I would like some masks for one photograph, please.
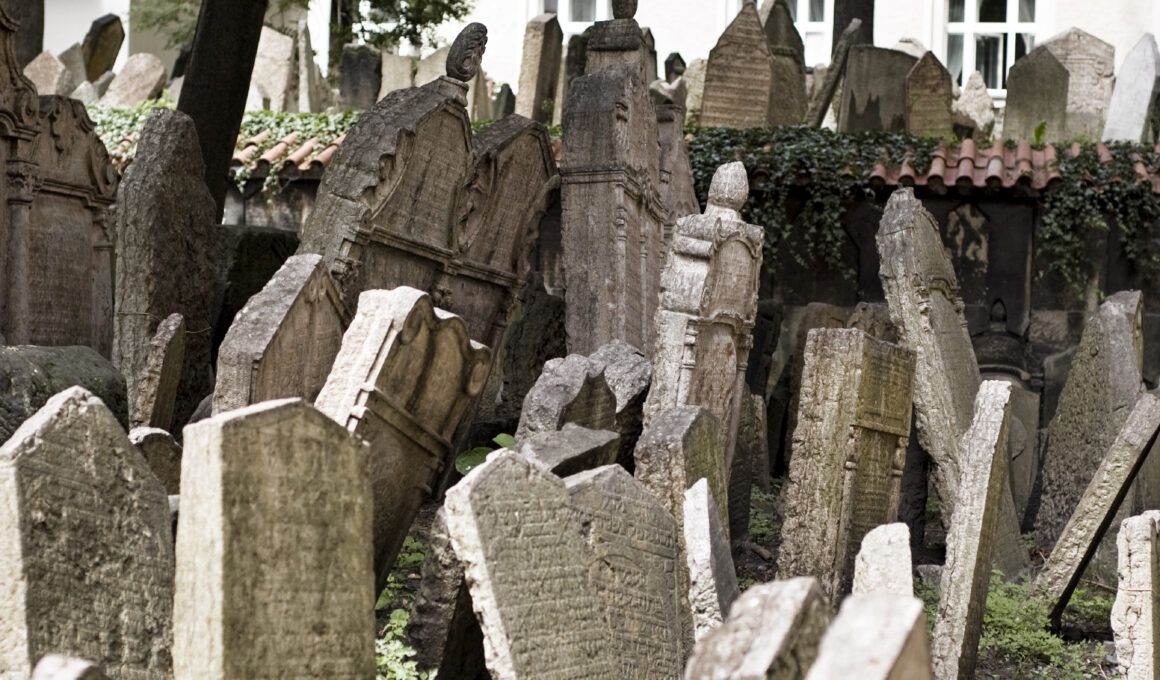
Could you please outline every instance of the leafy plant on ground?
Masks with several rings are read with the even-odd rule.
[[[476,447],[457,455],[455,462],[456,470],[462,475],[466,475],[472,470],[485,462],[489,454],[498,449],[490,447]],[[501,433],[491,440],[500,448],[514,448],[516,444],[515,438],[511,435]]]
[[[388,577],[388,583],[380,595],[375,607],[376,611],[389,611],[387,622],[376,641],[376,658],[377,680],[429,680],[434,677],[434,673],[419,670],[413,658],[417,652],[406,642],[405,632],[414,598],[405,590],[404,581],[409,573],[422,563],[426,555],[426,548],[422,543],[408,536]]]
[[[749,524],[749,539],[759,544],[768,544],[778,537],[781,527],[776,518],[776,505],[778,498],[778,491],[765,492],[755,486],[751,493],[751,508]]]

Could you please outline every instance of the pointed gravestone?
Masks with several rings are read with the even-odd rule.
[[[544,124],[551,123],[560,70],[559,66],[563,57],[563,34],[556,14],[542,14],[529,21],[525,32],[522,63],[515,113]]]
[[[484,387],[491,358],[488,349],[470,340],[462,319],[434,307],[429,296],[413,288],[402,287],[391,291],[367,291],[360,296],[358,313],[344,337],[329,377],[316,400],[317,408],[371,445],[371,480],[374,502],[374,560],[377,590],[382,589],[422,501],[432,494],[451,453],[451,438],[472,398]]]
[[[589,577],[610,626],[607,648],[622,678],[643,678],[660,680],[679,677],[684,658],[679,611],[679,540],[677,522],[648,490],[620,466],[611,465],[573,475],[565,480],[571,504],[578,512],[582,526]]]
[[[175,312],[161,322],[149,344],[141,369],[136,380],[128,381],[131,427],[144,426],[168,430],[172,428],[175,405],[184,361],[186,330],[184,316]]]
[[[580,514],[571,506],[564,483],[533,462],[509,451],[496,454],[448,492],[445,503],[447,524],[454,550],[463,563],[473,603],[482,627],[488,671],[495,680],[588,678],[608,680],[616,673],[608,644],[610,631],[589,575]]]
[[[854,595],[882,592],[910,596],[914,595],[909,529],[905,523],[894,523],[880,526],[867,533],[856,558],[852,591]]]
[[[105,405],[85,389],[75,386],[54,396],[44,407],[22,425],[0,451],[0,579],[3,590],[0,605],[0,671],[7,677],[26,678],[43,655],[52,652],[89,659],[104,666],[113,678],[167,678],[172,673],[169,652],[172,642],[173,547],[166,492]]]
[[[687,65],[679,53],[673,52],[664,60],[664,72],[665,81],[671,83],[675,81],[679,77],[683,76],[687,69]]]
[[[928,51],[919,60],[911,70],[906,79],[906,131],[914,135],[944,139],[950,138],[953,133],[952,94],[952,79],[950,74],[933,53]]]
[[[935,677],[942,680],[974,677],[986,598],[991,578],[993,545],[1006,487],[1009,494],[1006,472],[1008,467],[1007,448],[1010,407],[1010,384],[1003,381],[986,381],[980,386],[975,402],[974,420],[962,439],[960,495],[948,528],[946,564],[942,571],[938,614],[932,640]]]
[[[1148,392],[1137,401],[1092,477],[1034,584],[1034,596],[1050,608],[1052,621],[1059,621],[1073,591],[1115,516],[1144,460],[1145,455],[1155,442],[1160,424],[1160,397]]]
[[[692,626],[693,639],[699,640],[721,624],[728,616],[731,608],[740,593],[727,534],[707,479],[701,478],[684,493],[682,512],[683,556],[689,579],[682,584],[686,591]]]
[[[766,678],[802,678],[816,659],[819,645],[830,620],[829,608],[816,581],[807,577],[756,585],[747,590],[733,605],[728,620],[701,640],[689,662],[684,676],[685,680],[717,680],[721,678],[749,679]]]
[[[1156,636],[1160,631],[1160,608],[1157,601],[1157,593],[1160,588],[1160,511],[1153,510],[1123,520],[1117,537],[1118,549],[1118,589],[1111,613],[1111,626],[1115,641],[1117,662],[1122,676],[1127,680],[1146,680],[1154,677],[1160,651]]]
[[[980,71],[974,71],[968,77],[959,96],[953,101],[952,108],[955,119],[954,124],[973,130],[975,137],[986,139],[991,136],[995,121],[995,110],[994,101],[987,89],[985,81]]]
[[[775,61],[761,23],[756,6],[747,2],[730,25],[725,30],[710,53],[705,76],[699,125],[709,127],[754,128],[768,127],[771,123],[771,108],[775,98],[783,95],[775,89]]]
[[[1043,42],[1041,46],[1052,53],[1069,73],[1067,96],[1067,118],[1065,132],[1059,139],[1070,139],[1081,136],[1093,140],[1099,139],[1104,130],[1109,103],[1112,97],[1115,80],[1115,48],[1110,44],[1082,30],[1073,27],[1068,30]]]
[[[139,377],[149,361],[150,344],[162,321],[174,313],[182,314],[187,330],[174,416],[183,424],[201,399],[211,391],[214,266],[211,256],[216,243],[215,203],[204,183],[204,166],[193,120],[181,112],[155,108],[148,118],[137,147],[137,153],[118,189],[116,292],[113,361],[127,377]],[[130,389],[134,399],[139,391]]]
[[[515,434],[518,441],[537,433],[558,431],[570,423],[594,430],[615,430],[616,399],[603,374],[604,366],[579,355],[570,355],[566,358],[547,361],[540,377],[525,398],[518,428]]]
[[[856,45],[850,48],[845,71],[845,84],[842,94],[838,123],[838,132],[856,132],[882,130],[906,131],[907,97],[907,80],[918,61],[915,57],[900,51],[865,45]]]
[[[1157,99],[1160,95],[1160,52],[1154,35],[1146,33],[1128,54],[1121,66],[1107,111],[1107,120],[1102,137],[1104,141],[1124,141],[1149,144],[1155,140],[1160,126],[1160,112],[1157,108]]]
[[[113,67],[125,37],[124,27],[120,18],[115,14],[107,14],[93,21],[84,39],[82,48],[86,71],[85,79],[91,82],[95,82],[105,73],[110,71]]]
[[[770,112],[770,125],[799,125],[805,118],[808,103],[807,98],[804,44],[797,30],[788,6],[785,2],[779,1],[774,4],[764,22],[764,29],[773,61],[773,96]]]
[[[661,282],[661,303],[655,319],[656,341],[653,362],[653,380],[644,410],[644,421],[647,428],[660,410],[685,405],[702,405],[722,423],[726,471],[731,467],[742,400],[746,392],[744,379],[755,321],[764,236],[761,228],[742,221],[739,211],[748,197],[748,177],[743,163],[735,162],[720,167],[713,177],[706,212],[679,219]]]
[[[68,96],[78,84],[73,75],[64,63],[50,52],[46,51],[39,55],[23,69],[24,76],[30,80],[39,94]]]
[[[913,351],[875,339],[856,329],[811,330],[804,351],[806,359],[801,388],[800,411],[790,459],[790,480],[785,492],[786,516],[778,560],[779,576],[815,576],[831,603],[850,592],[854,578],[855,556],[869,530],[897,520],[901,479],[910,430],[915,358]]]
[[[1070,79],[1068,70],[1051,51],[1044,46],[1040,46],[1014,63],[1007,76],[1007,104],[1003,124],[1003,135],[1009,139],[1038,140],[1037,129],[1043,124],[1043,141],[1060,141],[1068,139],[1068,110]]]
[[[317,397],[326,382],[341,344],[348,317],[337,290],[319,255],[297,255],[288,259],[261,291],[250,299],[234,319],[219,349],[213,407],[215,414],[267,400],[296,397],[311,400]]]
[[[844,601],[838,615],[823,638],[815,661],[805,680],[831,680],[837,678],[858,678],[862,680],[932,680],[931,657],[927,636],[927,626],[921,601],[913,597],[877,593],[850,597]]]
[[[88,81],[85,68],[85,64],[80,44],[75,43],[64,51],[59,54],[58,58],[72,74],[74,83],[78,86]]]

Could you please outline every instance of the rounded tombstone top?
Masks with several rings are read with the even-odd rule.
[[[719,167],[715,173],[709,190],[708,203],[711,205],[738,211],[742,208],[748,198],[749,190],[749,184],[747,172],[743,163],[738,160]]]
[[[471,23],[462,30],[450,48],[446,63],[446,70],[447,76],[464,82],[468,82],[475,78],[478,73],[488,39],[486,26],[480,23]]]
[[[637,0],[613,0],[613,15],[615,19],[629,19],[634,18],[636,13],[638,4]]]

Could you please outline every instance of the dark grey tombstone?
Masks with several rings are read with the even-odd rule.
[[[344,46],[340,70],[340,93],[342,105],[355,110],[369,110],[376,103],[381,86],[382,68],[380,50],[370,46],[349,44]]]
[[[908,75],[918,61],[914,56],[899,51],[866,45],[856,45],[850,48],[847,61],[845,79],[838,124],[838,132],[854,132],[878,130],[904,131],[906,127],[906,84]]]

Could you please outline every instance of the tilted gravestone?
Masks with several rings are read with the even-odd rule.
[[[176,311],[159,324],[153,337],[150,341],[139,372],[134,380],[128,382],[130,409],[130,425],[134,427],[143,426],[171,430],[184,359],[186,332],[184,317]]]
[[[894,523],[880,526],[867,533],[856,558],[852,592],[857,595],[878,592],[883,592],[910,596],[914,595],[909,529],[905,523]]]
[[[550,124],[555,105],[554,100],[557,90],[557,81],[560,76],[560,64],[563,57],[563,33],[556,14],[541,14],[528,22],[524,38],[522,64],[518,87],[515,113],[544,124]]]
[[[973,422],[962,440],[960,496],[948,528],[946,562],[941,575],[939,608],[933,636],[934,676],[940,680],[953,680],[974,676],[986,598],[991,578],[993,548],[1005,492],[1010,493],[1006,473],[1008,465],[1007,448],[1010,414],[1010,384],[1003,381],[985,381],[978,390]]]
[[[805,118],[808,104],[808,94],[806,90],[806,69],[803,40],[797,30],[787,3],[783,1],[774,4],[767,19],[764,20],[764,29],[773,61],[773,98],[770,113],[771,125],[800,125]]]
[[[213,398],[213,413],[217,414],[267,400],[297,397],[309,400],[316,398],[326,382],[349,321],[345,307],[321,257],[317,255],[296,255],[289,258],[258,294],[252,297],[235,317],[219,349],[217,367],[217,380]]]
[[[742,220],[739,211],[748,197],[748,177],[744,165],[737,161],[720,167],[713,177],[706,212],[679,219],[661,281],[661,301],[655,318],[656,340],[653,361],[653,380],[643,412],[646,428],[661,410],[682,405],[701,405],[721,421],[726,470],[731,468],[742,401],[747,393],[744,381],[757,308],[757,296],[762,258],[763,230]]]
[[[1034,584],[1033,596],[1048,605],[1052,621],[1059,622],[1070,597],[1114,518],[1144,460],[1146,453],[1155,444],[1160,426],[1160,396],[1148,392],[1139,398],[1092,477]]]
[[[1061,141],[1068,139],[1068,110],[1070,79],[1069,71],[1050,50],[1041,45],[1024,57],[1016,61],[1009,71],[1007,79],[1007,104],[1003,124],[1003,135],[1010,139]],[[1043,135],[1036,135],[1039,125],[1043,125]]]
[[[1146,33],[1129,52],[1120,69],[1107,111],[1107,118],[1102,137],[1103,141],[1125,141],[1149,144],[1154,142],[1158,132],[1160,111],[1157,107],[1157,99],[1160,94],[1160,52],[1154,35]]]
[[[484,633],[484,646],[488,671],[497,680],[587,678],[606,680],[614,677],[615,670],[608,644],[610,630],[588,571],[580,513],[571,506],[564,483],[533,462],[511,452],[499,452],[447,492],[445,507],[447,524],[454,550],[463,563],[474,607]]]
[[[850,48],[861,41],[862,20],[854,18],[844,30],[835,46],[830,65],[826,71],[821,86],[816,88],[810,99],[806,115],[806,123],[814,127],[821,127],[845,78]]]
[[[0,450],[0,582],[0,641],[0,676],[25,679],[43,655],[53,652],[92,660],[104,666],[112,678],[171,678],[172,606],[174,556],[166,492],[105,405],[85,389],[76,386],[53,396]]]
[[[129,431],[129,439],[143,455],[150,469],[163,485],[169,495],[180,495],[180,470],[182,449],[171,434],[162,429],[147,427],[135,427]]]
[[[167,81],[168,72],[164,64],[158,57],[146,52],[141,52],[130,56],[111,82],[100,103],[105,106],[120,108],[130,108],[160,95]]]
[[[707,478],[701,478],[685,491],[682,506],[682,553],[684,565],[687,569],[687,578],[682,578],[682,590],[687,593],[688,621],[691,625],[691,640],[700,640],[726,620],[732,606],[740,593],[730,549],[730,542]]]
[[[742,680],[773,678],[802,678],[815,660],[819,646],[830,620],[829,608],[816,581],[808,577],[751,586],[733,605],[729,617],[722,626],[705,636],[698,644],[686,668],[684,680],[716,680],[727,677]]]
[[[556,431],[571,423],[593,430],[614,430],[616,426],[616,397],[608,385],[603,371],[604,364],[579,355],[570,355],[562,359],[554,359],[545,363],[542,374],[525,398],[518,428],[515,435],[518,441],[537,433]]]
[[[783,96],[782,92],[775,88],[775,77],[779,72],[756,7],[753,3],[744,3],[739,13],[721,35],[710,54],[705,74],[699,124],[707,127],[758,128],[773,125],[772,110],[774,100]],[[781,55],[781,60],[792,62],[792,56]],[[804,94],[804,72],[801,86]]]
[[[293,37],[267,26],[262,26],[258,49],[251,76],[251,93],[260,92],[267,101],[263,102],[259,97],[251,96],[246,103],[246,110],[268,110],[276,112],[287,112],[298,111],[299,93],[299,65],[297,61],[297,45]]]
[[[57,95],[68,96],[79,84],[70,70],[61,60],[50,52],[46,51],[39,55],[23,69],[23,75],[30,80],[38,92],[44,95]]]
[[[836,678],[858,678],[862,680],[929,680],[933,678],[926,620],[921,601],[914,597],[876,593],[849,597],[843,603],[838,615],[822,639],[816,660],[805,678],[809,680],[830,680]]]
[[[811,330],[804,350],[806,362],[802,381],[798,425],[794,435],[785,500],[786,515],[778,560],[779,576],[814,576],[832,603],[850,592],[854,578],[855,559],[862,541],[870,530],[897,520],[901,479],[910,432],[915,360],[914,352],[873,338],[856,329]]]
[[[85,80],[95,82],[105,73],[112,69],[125,37],[124,27],[120,17],[115,14],[107,14],[94,20],[83,42],[82,49],[86,72]]]
[[[1126,680],[1145,680],[1153,677],[1157,666],[1157,655],[1160,650],[1156,636],[1160,631],[1160,614],[1156,594],[1160,586],[1160,512],[1152,510],[1123,520],[1117,537],[1118,549],[1118,587],[1111,613],[1111,626],[1115,639],[1117,663],[1121,674]]]
[[[371,445],[371,481],[374,503],[374,564],[377,590],[382,589],[422,501],[432,495],[451,452],[451,438],[473,397],[481,390],[489,372],[490,354],[487,348],[469,339],[463,320],[433,306],[430,296],[416,289],[403,287],[390,291],[366,291],[360,296],[359,310],[343,339],[329,376],[315,403],[320,410]]]
[[[186,427],[182,476],[184,480],[178,526],[173,660],[176,680],[212,677],[227,680],[261,677],[362,680],[374,676],[374,594],[372,569],[370,464],[368,446],[301,399],[267,402],[213,417]]]
[[[912,134],[925,137],[950,138],[953,133],[952,92],[953,86],[951,75],[934,54],[928,51],[918,60],[906,78],[906,131]]]
[[[682,217],[699,213],[700,205],[695,190],[693,173],[688,154],[688,146],[685,136],[687,89],[683,78],[679,78],[669,85],[661,81],[654,82],[650,89],[656,109],[660,152],[661,200],[666,209],[667,216],[664,235],[666,243],[671,240],[675,222]]]
[[[607,647],[622,677],[662,680],[679,677],[683,660],[678,563],[680,542],[676,520],[649,491],[620,466],[609,465],[567,477],[565,481],[572,507],[577,510],[582,524],[587,570],[597,598],[605,613],[610,629]]]
[[[201,399],[212,391],[211,370],[213,307],[215,276],[213,253],[216,242],[216,205],[204,181],[204,169],[194,121],[182,112],[155,108],[148,118],[137,147],[137,154],[118,190],[115,338],[113,360],[127,377],[137,377],[146,366],[151,341],[161,322],[174,312],[183,315],[186,327],[185,346],[174,415],[183,424]],[[131,388],[131,396],[135,398],[138,390]]]
[[[1112,97],[1115,79],[1115,48],[1110,44],[1080,29],[1074,27],[1044,42],[1040,46],[1052,53],[1069,74],[1067,96],[1067,109],[1066,128],[1057,139],[1065,140],[1081,136],[1091,139],[1099,139],[1104,130],[1109,103]]]
[[[866,45],[855,45],[850,48],[845,69],[845,76],[838,121],[838,132],[856,132],[880,130],[906,131],[907,95],[907,79],[918,60],[905,52]]]

